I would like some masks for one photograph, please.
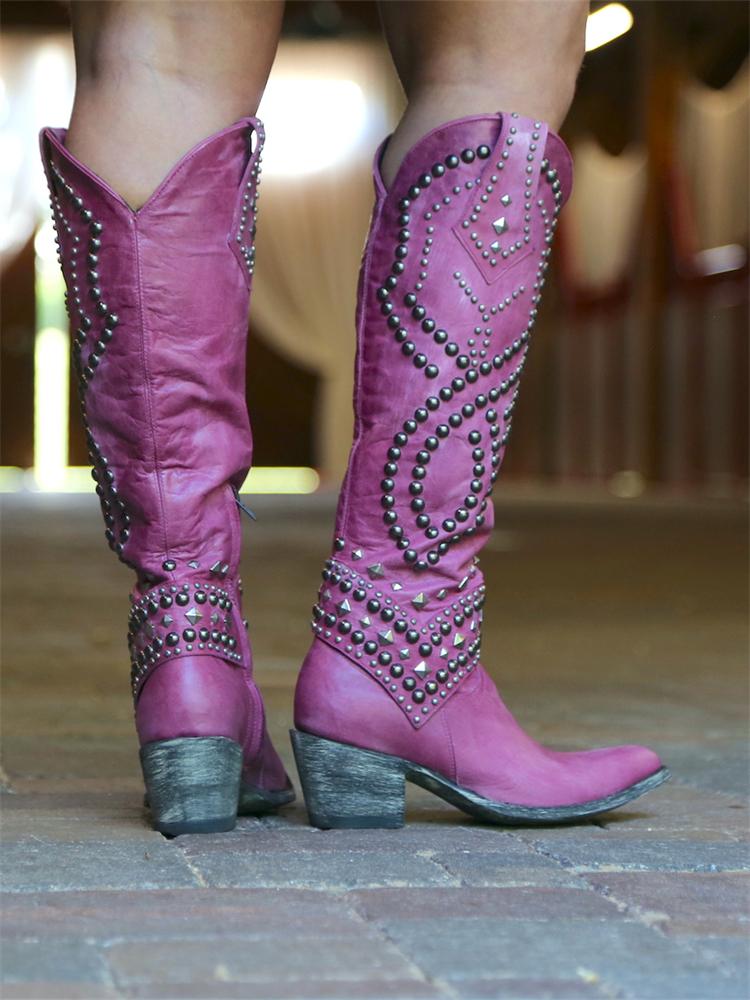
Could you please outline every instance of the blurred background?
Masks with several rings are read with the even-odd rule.
[[[577,97],[562,133],[576,159],[575,191],[562,219],[549,290],[540,318],[503,477],[519,486],[563,490],[574,487],[631,499],[647,494],[735,498],[746,493],[748,473],[748,5],[734,0],[593,3]],[[343,474],[350,439],[355,283],[372,197],[370,166],[373,149],[398,118],[404,99],[381,37],[374,2],[288,2],[281,47],[260,112],[269,133],[261,193],[258,256],[248,354],[248,404],[254,428],[256,467],[250,491],[302,492],[334,490]],[[0,104],[0,197],[2,201],[2,414],[0,487],[4,490],[90,491],[92,487],[70,374],[67,326],[36,136],[41,125],[67,125],[74,87],[74,67],[65,6],[56,2],[6,0],[2,5]]]

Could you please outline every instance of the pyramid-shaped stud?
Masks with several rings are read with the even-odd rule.
[[[447,649],[444,646],[440,651],[439,656],[442,660],[448,658],[449,654]]]
[[[447,595],[447,590],[444,588],[442,588],[438,591],[436,596],[438,600],[444,600]]]
[[[461,633],[457,633],[454,637],[453,643],[454,647],[463,648],[465,641],[465,637]]]
[[[216,574],[220,574],[222,571],[222,564],[220,560],[217,560],[210,568],[210,572]]]
[[[383,645],[392,645],[394,641],[393,636],[393,631],[389,629],[378,632],[378,635],[382,646]]]
[[[358,548],[352,551],[352,559],[356,561],[361,560],[364,554],[362,550]]]
[[[511,196],[506,193],[500,199],[501,204],[506,207],[510,205],[512,202]]]
[[[412,605],[415,609],[420,610],[424,608],[427,603],[427,599],[424,593],[420,592],[411,601]]]
[[[365,628],[371,626],[372,622],[369,616],[365,616],[359,620],[360,625]]]
[[[414,667],[414,671],[422,680],[431,673],[430,669],[425,662],[426,661],[421,661],[418,665]]]
[[[336,605],[337,610],[341,616],[348,613],[352,610],[348,600],[344,599]]]
[[[220,618],[218,612],[214,611],[212,615],[210,616],[210,620],[212,624],[216,624],[219,622]]]
[[[505,216],[501,216],[494,220],[492,224],[493,229],[497,235],[501,235],[509,229],[509,225]]]
[[[164,615],[161,620],[161,625],[168,626],[172,624],[174,620],[170,615]]]
[[[383,578],[385,574],[382,563],[377,563],[367,567],[367,571],[370,579],[374,579]]]
[[[187,563],[188,567],[194,569],[198,569],[200,565],[198,561],[197,560],[193,560]]]
[[[460,582],[456,588],[460,591],[464,590],[470,578],[467,574]]]
[[[224,577],[226,576],[229,570],[229,565],[228,563],[224,563],[221,567],[220,574],[223,578]]]
[[[330,591],[331,590],[327,589],[323,592],[322,596],[325,601],[330,601],[332,596]]]
[[[501,247],[501,246],[500,242],[496,240],[490,246],[490,250],[495,253],[499,252]]]
[[[185,617],[191,625],[195,626],[197,622],[201,620],[203,616],[201,612],[196,608],[194,607],[185,612]]]
[[[410,649],[406,648],[402,648],[399,652],[400,659],[404,660],[409,659],[411,653]]]
[[[393,591],[396,592],[402,591],[403,587],[400,583],[396,582],[391,585]]]

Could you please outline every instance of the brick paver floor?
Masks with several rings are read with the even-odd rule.
[[[748,848],[746,729],[747,693],[745,513],[736,507],[500,501],[497,531],[482,561],[489,585],[484,651],[487,664],[522,722],[541,740],[563,747],[644,741],[660,750],[675,779],[648,797],[593,822],[549,828],[495,828],[474,822],[423,791],[412,795],[408,826],[402,831],[317,831],[308,827],[301,802],[266,820],[242,819],[232,834],[165,839],[150,829],[142,805],[124,649],[129,574],[107,552],[96,505],[92,498],[14,497],[4,503],[4,901],[3,997],[491,998],[747,998]],[[258,501],[259,522],[248,527],[244,575],[257,664],[275,739],[292,767],[287,737],[295,671],[308,643],[307,621],[332,529],[330,500]]]

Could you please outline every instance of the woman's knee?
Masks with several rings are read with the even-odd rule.
[[[546,92],[549,105],[566,109],[572,100],[584,50],[588,0],[497,0],[449,2],[450,1],[383,5],[383,21],[395,63],[409,100],[422,100],[432,94],[454,90],[476,94],[480,103],[489,100],[499,107],[506,100]]]
[[[161,0],[157,3],[139,0],[73,0],[71,11],[79,88],[114,85],[122,87],[149,85],[156,98],[159,87],[201,92],[211,99],[221,99],[222,95],[245,95],[254,111],[262,93],[277,47],[283,8],[282,0],[224,0],[220,3],[201,3],[182,0]]]

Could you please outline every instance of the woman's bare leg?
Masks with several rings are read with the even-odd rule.
[[[77,70],[77,87],[67,143],[72,153],[104,179],[135,209],[144,203],[174,163],[199,140],[257,109],[277,47],[283,8],[283,0],[214,0],[210,2],[175,0],[74,0],[71,6]]]
[[[389,47],[409,104],[386,150],[382,166],[386,185],[392,181],[404,155],[418,139],[437,124],[470,114],[511,110],[547,121],[554,130],[559,127],[571,103],[584,49],[585,22],[589,6],[585,0],[407,0],[402,2],[380,0],[380,12]]]

